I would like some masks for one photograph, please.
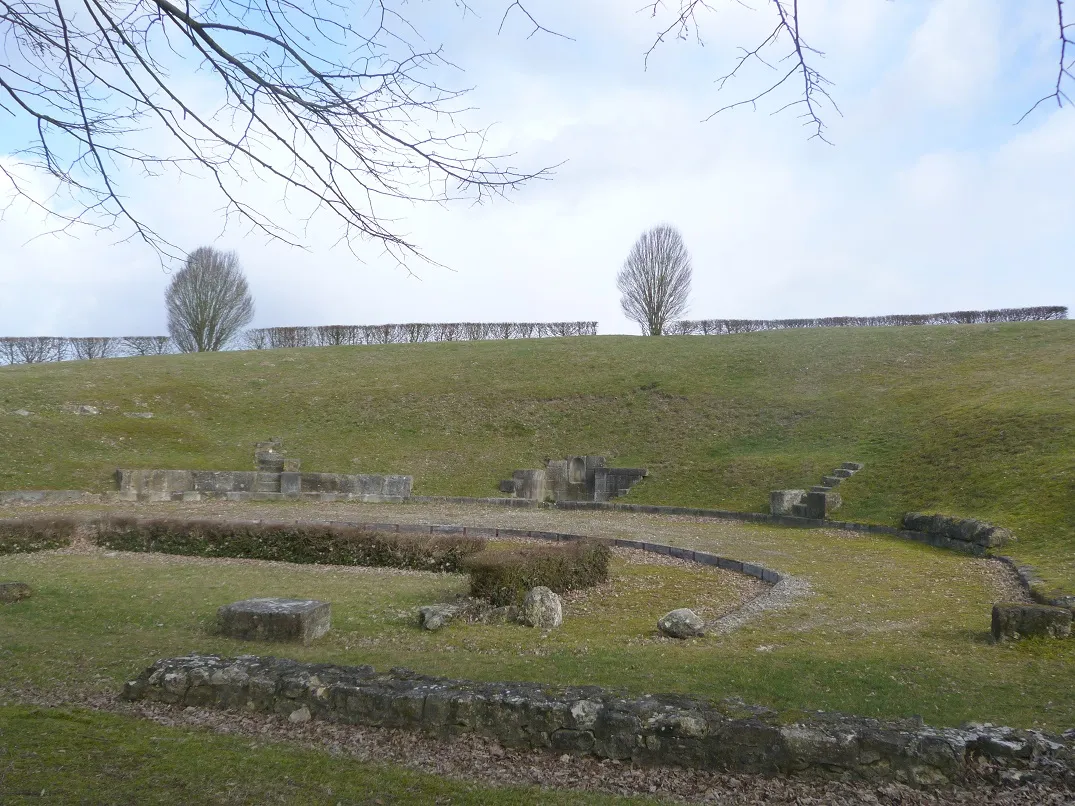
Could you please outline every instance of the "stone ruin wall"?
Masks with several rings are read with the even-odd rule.
[[[306,498],[325,501],[340,500],[355,500],[367,502],[399,502],[411,497],[413,477],[404,475],[347,474],[301,472],[299,460],[282,456],[280,440],[257,443],[255,452],[256,471],[117,469],[118,499],[143,501],[200,500],[207,498],[224,498],[230,500],[264,500]]]
[[[512,747],[533,748],[655,765],[769,774],[804,773],[929,785],[992,772],[1033,769],[1036,776],[1070,778],[1075,767],[1075,750],[1068,740],[1036,731],[967,724],[962,728],[932,728],[917,720],[885,721],[813,711],[790,724],[772,710],[731,700],[715,702],[683,695],[625,697],[595,686],[557,687],[533,683],[472,682],[425,676],[401,668],[379,675],[372,667],[301,663],[288,659],[248,656],[233,659],[196,655],[159,661],[123,687],[125,699],[273,714],[299,721],[313,718],[339,723],[422,730],[443,737],[471,731]]]
[[[516,470],[512,479],[501,482],[500,490],[516,498],[539,501],[551,500],[556,502],[573,501],[604,502],[624,494],[649,474],[645,468],[606,468],[604,456],[588,455],[547,461],[544,469]]]

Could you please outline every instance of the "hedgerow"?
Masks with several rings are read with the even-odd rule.
[[[343,525],[172,519],[162,518],[110,517],[98,521],[96,541],[101,546],[116,550],[154,552],[192,556],[242,558],[300,563],[387,567],[443,572],[460,572],[463,560],[485,548],[485,541],[479,537],[456,535],[415,535],[373,532]]]
[[[492,550],[486,550],[467,559],[463,564],[464,569],[470,576],[470,592],[472,596],[488,600],[498,606],[521,603],[527,592],[535,586],[545,586],[558,593],[594,586],[609,579],[610,549],[605,545],[591,539],[564,544]]]

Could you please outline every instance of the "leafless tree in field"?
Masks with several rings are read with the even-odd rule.
[[[67,339],[75,358],[79,360],[86,360],[117,357],[119,349],[119,340],[109,337],[79,337]]]
[[[188,255],[185,267],[175,275],[166,292],[166,304],[169,332],[176,347],[183,352],[217,351],[223,348],[253,319],[254,304],[236,254],[232,252],[223,252],[210,247],[200,247]]]
[[[617,284],[621,294],[621,306],[627,318],[639,324],[643,332],[652,335],[663,335],[669,324],[687,310],[692,277],[691,259],[679,231],[668,225],[660,225],[644,233],[633,246],[617,278]]]
[[[133,356],[164,355],[170,351],[171,341],[170,337],[164,336],[131,336],[122,338],[122,345],[126,355]]]
[[[438,49],[427,49],[405,15],[406,0],[377,0],[357,5],[339,0],[220,0],[197,4],[162,0],[0,0],[0,125],[9,133],[26,133],[23,161],[48,172],[63,192],[41,200],[24,172],[0,164],[0,189],[45,211],[60,231],[81,224],[103,229],[121,227],[127,238],[140,238],[166,256],[183,256],[161,227],[168,222],[130,197],[131,181],[136,175],[207,178],[219,194],[224,221],[238,219],[253,231],[294,245],[304,238],[287,227],[268,199],[281,200],[302,222],[319,213],[337,223],[345,243],[374,238],[400,259],[416,249],[381,212],[389,199],[443,201],[457,198],[480,199],[507,191],[545,172],[513,168],[509,155],[488,154],[485,133],[458,122],[463,92],[437,84],[448,64]],[[242,187],[255,177],[272,183],[273,194]],[[186,75],[186,66],[198,68],[198,81]]]

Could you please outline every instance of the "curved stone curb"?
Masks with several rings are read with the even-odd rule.
[[[167,704],[275,714],[298,722],[313,719],[339,723],[421,730],[445,738],[462,733],[477,733],[506,745],[628,761],[632,763],[768,774],[804,773],[929,785],[989,774],[1070,782],[1075,768],[1075,750],[1065,738],[1036,731],[967,724],[961,729],[929,727],[918,720],[880,720],[815,711],[788,722],[775,711],[729,699],[717,702],[680,694],[625,696],[594,686],[550,686],[538,683],[467,681],[421,675],[399,667],[380,675],[370,666],[341,666],[268,657],[194,655],[160,660],[124,685],[122,697],[131,701],[148,700]]]
[[[1066,594],[1060,591],[1048,589],[1045,582],[1037,574],[1036,570],[1031,566],[1017,563],[1012,557],[1001,555],[994,555],[992,558],[1010,568],[1018,578],[1020,585],[1032,600],[1040,604],[1069,608],[1075,613],[1075,595]]]
[[[565,510],[612,511],[645,514],[686,516],[707,519],[729,520],[799,528],[827,528],[898,537],[980,556],[986,553],[985,547],[939,536],[884,525],[808,518],[787,515],[725,510],[654,505],[575,501],[561,501],[553,503],[536,502],[524,499],[412,496],[407,502],[420,503],[444,503],[504,506],[515,508],[547,508]]]

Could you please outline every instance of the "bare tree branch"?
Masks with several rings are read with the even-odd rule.
[[[406,0],[374,0],[364,13],[341,0],[217,0],[197,5],[166,0],[0,0],[0,125],[24,128],[30,139],[18,153],[24,163],[47,172],[64,194],[41,199],[24,173],[0,165],[11,198],[22,198],[49,215],[58,233],[85,225],[143,240],[164,256],[181,257],[186,253],[165,232],[167,219],[131,199],[132,176],[209,177],[220,197],[222,222],[237,221],[269,238],[300,246],[306,237],[285,223],[258,182],[267,184],[306,227],[318,213],[338,224],[341,240],[355,250],[359,242],[374,239],[400,261],[419,252],[384,214],[386,203],[468,199],[479,202],[549,173],[513,168],[510,155],[489,153],[484,133],[461,124],[463,91],[440,86],[441,71],[452,68],[438,49],[412,46],[422,39],[396,6]],[[176,69],[198,65],[198,83],[175,77]]]
[[[1054,90],[1040,99],[1018,119],[1017,125],[1024,120],[1043,103],[1055,100],[1059,109],[1066,104],[1071,105],[1071,99],[1064,90],[1065,81],[1075,81],[1075,43],[1074,34],[1069,32],[1075,29],[1075,23],[1066,22],[1064,6],[1065,0],[1056,0],[1058,29],[1060,45],[1059,49],[1058,66]],[[1069,62],[1068,55],[1069,48],[1073,51]]]

